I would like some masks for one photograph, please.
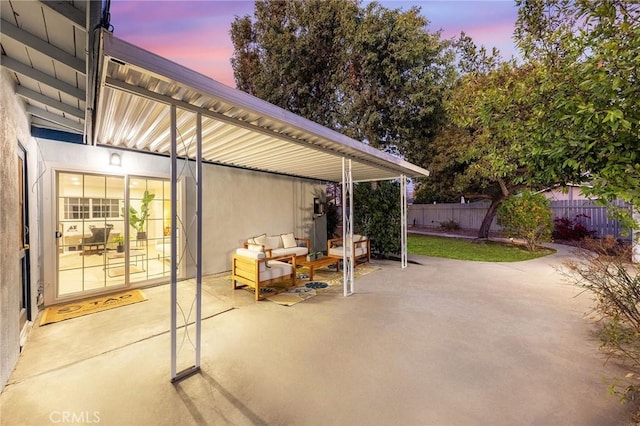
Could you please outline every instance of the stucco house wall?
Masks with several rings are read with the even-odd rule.
[[[248,238],[262,233],[277,234],[292,232],[301,237],[311,238],[313,229],[313,198],[324,193],[324,185],[319,182],[279,175],[208,164],[203,164],[203,274],[212,274],[230,270],[231,253]],[[46,218],[43,245],[50,249],[46,251],[45,280],[46,298],[49,302],[55,298],[55,264],[56,260],[54,232],[56,228],[55,205],[55,175],[57,171],[89,172],[120,175],[125,174],[170,179],[170,159],[165,157],[128,151],[119,151],[122,161],[121,167],[109,165],[109,158],[114,149],[43,140],[39,140],[40,147],[46,167],[46,172],[41,180],[43,197],[42,202],[44,214]],[[180,186],[184,195],[182,221],[188,232],[189,251],[195,256],[195,232],[196,190],[194,185],[195,163],[190,163],[191,171],[180,161],[178,169],[183,171],[184,179]],[[195,273],[194,262],[190,256],[183,256],[186,275],[192,277]],[[316,230],[321,234],[327,231]]]
[[[229,270],[232,252],[248,238],[264,233],[275,235],[292,232],[299,237],[310,238],[313,219],[313,195],[322,190],[323,185],[306,180],[252,171],[216,166],[208,166],[203,169],[204,180],[203,229],[203,241],[204,273],[210,274]]]
[[[29,126],[22,103],[14,93],[14,82],[5,70],[0,70],[0,77],[0,252],[0,389],[4,388],[19,356],[21,341],[19,320],[21,283],[21,272],[19,252],[20,224],[18,189],[18,165],[17,161],[19,144],[26,150],[27,167],[29,174],[27,183],[28,193],[31,254],[31,282],[32,318],[36,317],[39,274],[38,243],[39,232],[37,196],[37,189],[33,188],[38,168],[38,153],[35,141],[30,135]]]

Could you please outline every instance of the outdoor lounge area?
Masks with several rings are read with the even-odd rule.
[[[467,262],[433,258],[411,257],[417,263],[406,269],[397,268],[397,262],[371,261],[381,269],[358,279],[358,293],[345,300],[339,287],[288,308],[268,301],[255,303],[250,291],[232,290],[227,276],[206,277],[204,284],[202,372],[174,386],[167,379],[169,328],[166,320],[170,297],[168,285],[144,289],[147,301],[36,328],[0,400],[3,425],[37,425],[54,423],[63,413],[88,416],[103,425],[172,424],[304,425],[319,424],[353,425],[424,424],[462,425],[565,424],[595,425],[625,424],[630,405],[621,406],[616,398],[607,394],[605,378],[623,375],[614,363],[604,364],[584,315],[591,303],[587,294],[576,297],[577,289],[566,285],[553,267],[571,255],[564,246],[555,246],[559,254],[532,261],[509,264]],[[184,305],[189,306],[194,285],[181,284]],[[189,359],[190,344],[185,344],[180,353]]]
[[[378,140],[336,125],[334,130],[237,89],[119,37],[109,11],[111,1],[1,1],[0,122],[3,232],[0,243],[0,426],[58,424],[143,425],[402,425],[626,424],[636,406],[621,406],[607,391],[613,377],[625,377],[626,369],[601,357],[594,326],[585,318],[593,300],[566,282],[557,267],[573,255],[565,246],[547,257],[517,262],[469,262],[408,254],[408,193],[413,180],[430,177],[420,154],[415,159],[385,136]],[[373,202],[375,208],[393,211],[399,246],[391,250],[392,260],[376,256],[386,250],[378,237],[359,222],[358,209],[369,210],[357,189],[392,184],[397,204]],[[392,100],[420,131],[394,132],[408,144],[431,134],[425,116],[413,113],[413,99],[420,102],[422,85],[408,79],[409,102]],[[157,13],[157,2],[141,5]],[[416,56],[430,53],[414,44]]]

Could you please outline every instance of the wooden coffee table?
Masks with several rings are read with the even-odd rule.
[[[338,270],[339,264],[340,259],[335,257],[324,256],[314,260],[307,261],[306,258],[302,259],[296,259],[296,264],[299,265],[304,266],[309,268],[309,280],[313,282],[314,269],[322,267],[331,265],[332,264],[336,264],[336,270]]]

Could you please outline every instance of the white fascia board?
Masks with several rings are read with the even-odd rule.
[[[238,108],[243,109],[261,116],[265,116],[306,133],[323,139],[331,143],[342,145],[336,148],[347,148],[347,152],[351,150],[355,153],[364,154],[387,164],[383,167],[397,169],[397,173],[413,177],[428,176],[429,172],[425,169],[390,155],[302,117],[241,91],[227,86],[197,72],[126,42],[115,37],[110,33],[104,32],[104,55],[115,59],[143,73],[150,74],[163,81],[169,80],[186,86],[215,98],[218,98]]]

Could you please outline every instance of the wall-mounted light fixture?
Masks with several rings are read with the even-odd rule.
[[[112,153],[110,156],[109,164],[113,166],[121,166],[121,157],[119,153]]]

